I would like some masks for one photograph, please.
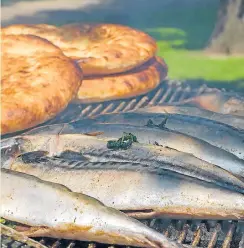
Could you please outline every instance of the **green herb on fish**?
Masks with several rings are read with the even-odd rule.
[[[107,148],[111,149],[115,149],[116,150],[121,149],[125,150],[131,147],[132,143],[134,142],[138,142],[137,137],[131,133],[128,133],[124,132],[122,137],[120,138],[116,141],[111,140],[107,142]]]

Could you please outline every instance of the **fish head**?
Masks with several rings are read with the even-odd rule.
[[[1,168],[9,168],[17,156],[20,155],[20,147],[18,143],[16,142],[14,138],[12,138],[10,139],[2,140],[1,143]]]
[[[25,152],[25,147],[30,146],[30,142],[27,141],[29,140],[24,140],[23,138],[19,137],[12,137],[14,138],[10,138],[1,140],[1,148],[0,146],[1,152],[1,168],[10,168],[11,165],[15,160],[18,156]]]

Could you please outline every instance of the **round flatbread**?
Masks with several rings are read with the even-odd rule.
[[[65,55],[77,60],[85,75],[106,75],[116,73],[124,72],[143,64],[154,56],[157,48],[156,43],[150,36],[145,33],[126,26],[111,24],[76,24],[66,25],[59,27],[43,24],[36,25],[13,25],[3,28],[2,31],[6,34],[33,34],[47,39],[62,49]]]
[[[148,92],[155,88],[167,75],[167,66],[163,60],[159,57],[155,57],[143,65],[126,73],[123,73],[110,76],[106,76],[97,78],[83,79],[82,85],[79,89],[77,96],[76,103],[82,103],[101,102],[116,99],[127,98],[143,94]]]
[[[29,128],[46,121],[65,109],[68,104],[75,96],[81,84],[82,78],[82,72],[79,66],[69,58],[65,56],[61,50],[48,41],[39,37],[28,35],[1,35],[1,42],[2,47],[1,54],[2,63],[1,72],[1,135]]]

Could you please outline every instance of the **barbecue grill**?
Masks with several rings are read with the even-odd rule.
[[[239,221],[193,220],[154,219],[142,221],[147,225],[166,235],[166,236],[183,244],[190,245],[194,247],[209,248],[244,248],[244,221]],[[200,86],[187,84],[187,82],[183,82],[172,80],[165,80],[154,90],[147,94],[142,95],[138,97],[122,100],[111,101],[102,103],[76,105],[72,104],[63,112],[53,119],[44,124],[54,124],[68,122],[100,114],[119,112],[124,112],[148,106],[153,106],[164,103],[172,103],[177,102],[206,93],[225,91],[213,88],[209,88],[204,84]],[[125,247],[123,246],[115,246],[85,242],[66,240],[58,240],[47,238],[38,238],[36,240],[45,245],[52,248],[72,248],[77,247],[86,248],[106,248]],[[2,247],[9,248],[29,247],[24,244],[17,241],[12,240],[9,237],[2,235]]]

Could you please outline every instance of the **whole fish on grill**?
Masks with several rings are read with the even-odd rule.
[[[136,220],[131,218],[117,210],[110,208],[93,198],[83,194],[73,192],[65,186],[45,181],[33,176],[9,170],[2,169],[1,174],[2,185],[1,196],[1,216],[6,219],[29,226],[23,230],[23,234],[30,237],[50,237],[88,241],[94,241],[102,243],[118,244],[145,247],[184,247],[170,240],[163,235],[153,230]]]
[[[233,93],[224,92],[220,91],[221,92],[216,92],[206,93],[193,97],[177,103],[175,103],[175,105],[188,106],[193,106],[201,108],[219,113],[227,114],[231,114],[239,116],[244,116],[244,97]]]
[[[231,153],[244,160],[244,131],[242,132],[235,128],[226,124],[214,121],[204,118],[184,115],[178,114],[170,114],[148,113],[143,113],[131,112],[133,113],[128,113],[110,114],[102,115],[92,118],[99,123],[108,123],[137,125],[142,126],[147,126],[148,120],[152,121],[152,125],[154,124],[160,128],[160,124],[163,129],[167,128],[171,130],[186,134],[200,139],[205,141],[215,146],[225,150]]]
[[[126,162],[113,162],[113,169],[109,166],[109,162],[82,162],[61,160],[58,162],[46,157],[40,157],[35,161],[35,157],[32,153],[22,154],[22,161],[18,161],[12,165],[11,169],[16,169],[50,182],[60,183],[66,186],[75,192],[81,192],[99,200],[108,206],[124,211],[131,216],[138,218],[165,217],[170,218],[213,219],[244,219],[244,195],[240,193],[235,192],[195,179],[167,171],[160,173],[152,173],[145,170],[138,170],[134,164]],[[105,163],[108,163],[108,169],[106,167]],[[130,170],[125,169],[130,166]],[[43,211],[48,213],[48,210]]]
[[[83,120],[74,122],[67,124],[61,124],[45,126],[33,129],[23,135],[37,135],[42,136],[46,134],[74,134],[80,133],[92,135],[95,135],[100,138],[115,138],[117,139],[122,136],[123,132],[134,134],[138,139],[138,143],[151,144],[155,144],[155,142],[159,145],[177,150],[183,152],[191,154],[200,159],[218,166],[228,171],[241,177],[244,177],[244,160],[240,159],[231,153],[214,146],[204,141],[194,137],[174,131],[165,128],[161,129],[157,127],[135,126],[127,124],[110,124],[98,123],[92,120]]]
[[[49,156],[55,156],[70,160],[75,160],[97,162],[122,162],[128,162],[123,169],[131,170],[145,170],[149,172],[158,173],[166,170],[178,173],[192,177],[240,192],[244,194],[244,182],[227,171],[215,165],[206,162],[195,157],[190,154],[181,152],[170,148],[153,145],[146,145],[138,143],[134,143],[129,149],[123,150],[107,149],[108,140],[81,134],[61,134],[59,135],[29,135],[1,141],[3,146],[1,151],[2,157],[1,167],[28,172],[32,169],[30,164],[28,169],[26,164],[22,169],[23,162],[19,164],[15,162],[12,167],[13,161],[19,154],[34,151],[46,151]],[[104,163],[104,169],[115,169],[119,167],[115,163]],[[14,147],[18,144],[18,148]]]
[[[224,114],[218,113],[204,109],[199,108],[195,107],[167,105],[158,105],[160,106],[155,106],[138,109],[136,112],[156,113],[173,114],[178,114],[192,116],[200,117],[227,124],[239,129],[244,129],[244,117],[228,114]]]

